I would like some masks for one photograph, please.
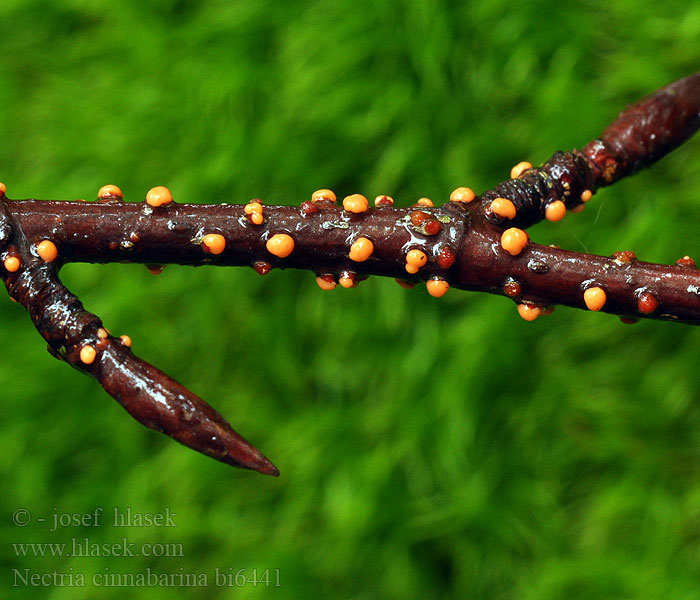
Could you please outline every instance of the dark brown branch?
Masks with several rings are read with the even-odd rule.
[[[440,207],[394,208],[383,200],[373,209],[363,197],[348,197],[340,208],[331,192],[319,195],[326,200],[302,203],[301,207],[183,204],[170,202],[168,190],[153,190],[147,203],[123,203],[119,192],[103,194],[101,203],[9,200],[0,192],[0,247],[3,279],[11,297],[26,307],[54,356],[91,375],[139,421],[221,461],[275,475],[276,468],[240,436],[212,408],[168,376],[132,355],[125,340],[113,338],[60,282],[56,271],[69,262],[252,266],[263,275],[273,268],[311,269],[325,290],[337,283],[351,287],[368,275],[391,276],[410,283],[426,282],[430,293],[439,297],[450,287],[506,295],[518,303],[522,317],[532,319],[554,303],[614,313],[628,320],[642,317],[700,324],[700,273],[688,257],[671,266],[638,262],[630,251],[608,258],[532,244],[523,229],[544,218],[556,220],[589,200],[595,190],[649,165],[687,139],[700,125],[700,73],[671,84],[626,110],[603,134],[580,151],[558,152],[538,169],[526,164],[507,181],[477,198],[470,191]]]
[[[271,267],[310,269],[320,275],[348,273],[357,277],[377,275],[427,282],[437,277],[460,289],[508,295],[516,300],[545,305],[561,304],[585,309],[582,293],[593,282],[604,287],[608,298],[603,311],[626,316],[677,320],[700,325],[700,271],[679,266],[657,265],[631,260],[627,262],[530,244],[515,257],[501,247],[503,229],[468,211],[463,203],[451,202],[439,208],[376,208],[356,216],[330,204],[308,215],[296,207],[265,207],[265,224],[257,226],[246,221],[242,206],[171,204],[144,215],[145,204],[91,204],[75,202],[7,201],[6,205],[31,245],[47,238],[45,231],[55,230],[49,238],[57,244],[63,262],[105,262],[172,263],[194,265],[250,266],[267,261]],[[267,251],[266,242],[275,233],[288,233],[295,238],[295,248],[287,258],[278,258]],[[348,257],[351,244],[362,236],[373,241],[375,250],[368,260],[358,263]],[[227,247],[221,255],[207,254],[202,248],[201,238],[207,233],[222,233]],[[406,272],[406,255],[410,249],[421,249],[428,257],[427,265],[413,276]],[[412,224],[411,215],[419,211],[440,223],[440,231],[432,237],[420,232],[425,227]],[[647,290],[659,300],[659,308],[647,314],[636,309],[636,296]],[[505,284],[517,280],[520,294],[505,293]],[[455,259],[449,264],[439,259],[446,249]],[[60,232],[54,225],[60,221]]]
[[[595,166],[595,186],[608,185],[651,165],[687,140],[700,126],[700,73],[696,73],[665,86],[622,112],[618,118],[606,128],[601,138],[591,142],[582,150]]]
[[[231,428],[224,418],[205,402],[164,373],[132,354],[125,340],[111,336],[103,326],[99,318],[84,310],[82,303],[59,281],[55,263],[46,263],[26,250],[30,243],[21,235],[16,237],[24,266],[14,273],[6,273],[4,280],[10,296],[27,308],[38,330],[47,341],[49,352],[57,358],[92,376],[138,421],[149,428],[160,431],[186,445],[216,459],[234,466],[253,469],[265,474],[278,475],[278,471],[272,463]],[[15,225],[14,229],[19,232],[22,228]]]
[[[590,142],[581,151],[559,152],[539,167],[524,170],[520,176],[502,183],[473,203],[472,209],[498,224],[505,222],[489,211],[490,203],[497,197],[511,199],[518,213],[511,223],[513,227],[525,228],[544,219],[547,207],[553,202],[562,201],[570,211],[588,201],[598,188],[606,186],[651,165],[687,140],[700,126],[700,72],[665,86],[623,111],[617,119],[605,129],[601,137]]]

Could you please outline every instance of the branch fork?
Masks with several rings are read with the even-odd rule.
[[[627,324],[645,317],[700,325],[700,274],[691,258],[683,256],[674,266],[639,262],[630,250],[606,258],[532,243],[525,229],[543,219],[557,221],[584,208],[598,189],[648,166],[685,141],[700,127],[700,72],[666,86],[624,111],[600,136],[579,150],[558,152],[538,168],[524,162],[514,166],[510,179],[479,196],[467,187],[457,188],[441,207],[422,197],[413,207],[397,208],[389,196],[378,196],[372,204],[359,193],[344,198],[340,206],[332,190],[320,189],[298,207],[270,206],[257,199],[242,205],[207,205],[175,203],[169,190],[161,186],[149,190],[144,203],[127,203],[116,185],[103,186],[95,203],[8,199],[0,183],[0,273],[11,298],[26,308],[53,356],[94,377],[137,421],[221,462],[278,476],[277,468],[233,429],[212,407],[172,378],[132,354],[129,336],[113,337],[61,282],[57,273],[66,262],[137,262],[157,274],[165,264],[250,266],[263,276],[274,268],[297,268],[313,270],[320,288],[355,287],[369,275],[392,276],[405,288],[424,282],[430,295],[441,297],[452,287],[504,295],[515,301],[520,315],[528,321],[549,313],[556,304],[616,314]]]

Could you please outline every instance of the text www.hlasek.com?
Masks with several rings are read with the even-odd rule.
[[[31,557],[103,557],[107,556],[124,557],[151,556],[156,557],[184,557],[184,549],[182,543],[144,543],[139,545],[124,538],[117,542],[111,543],[91,543],[88,537],[80,539],[72,537],[68,543],[12,543],[13,549],[16,556]]]

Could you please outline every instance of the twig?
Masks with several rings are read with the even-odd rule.
[[[620,252],[609,258],[533,244],[524,229],[545,218],[554,221],[583,208],[596,190],[650,165],[691,136],[700,125],[700,73],[675,82],[627,109],[602,135],[579,151],[559,152],[537,169],[524,162],[514,168],[511,179],[478,197],[468,188],[457,188],[448,202],[437,208],[426,198],[409,208],[395,208],[389,196],[378,197],[373,208],[362,195],[348,196],[339,207],[331,190],[320,190],[299,207],[265,206],[258,199],[244,205],[175,204],[167,188],[153,188],[143,203],[125,203],[117,186],[104,186],[96,203],[23,200],[8,200],[0,183],[0,250],[3,263],[2,277],[11,297],[26,308],[53,355],[92,376],[138,421],[216,459],[238,466],[277,476],[275,466],[233,430],[215,410],[171,378],[132,354],[128,337],[111,337],[98,317],[84,310],[82,303],[61,284],[57,272],[66,262],[137,262],[156,268],[164,264],[250,266],[263,275],[273,268],[297,268],[314,270],[320,288],[353,287],[369,275],[391,276],[407,287],[423,281],[432,295],[441,297],[451,287],[506,295],[514,300],[522,317],[531,320],[560,304],[620,315],[626,323],[645,317],[700,325],[700,273],[688,256],[669,266],[636,261],[633,252]]]

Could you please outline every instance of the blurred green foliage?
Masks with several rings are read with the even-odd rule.
[[[141,266],[67,266],[62,278],[115,334],[130,334],[136,350],[208,400],[281,468],[279,480],[228,468],[139,426],[91,380],[51,358],[21,306],[1,303],[0,440],[2,579],[8,598],[277,598],[694,599],[700,588],[700,375],[695,366],[700,340],[697,328],[651,321],[627,327],[611,316],[564,309],[530,324],[520,320],[510,301],[453,290],[441,300],[374,278],[352,290],[320,293],[310,273],[274,271],[263,279],[250,270],[172,267],[154,278]],[[372,0],[245,1],[203,0],[4,0],[0,6],[0,176],[11,198],[92,198],[103,183],[118,183],[130,201],[140,201],[152,185],[167,185],[179,201],[298,203],[322,186],[347,193],[391,194],[404,206],[425,195],[441,203],[457,185],[491,188],[521,159],[539,163],[559,149],[583,146],[633,100],[700,67],[700,4],[677,2]],[[632,248],[642,260],[670,263],[686,253],[700,257],[696,218],[700,204],[700,139],[694,139],[650,170],[600,193],[583,214],[531,229],[534,240],[601,254]],[[126,537],[132,543],[182,543],[184,557],[21,557],[12,543],[82,541],[113,544]],[[89,579],[96,573],[144,573],[207,574],[209,587],[96,588]],[[141,513],[175,512],[177,527],[111,527],[113,508]],[[215,586],[215,568],[225,573],[279,570],[281,586]],[[18,585],[13,572],[85,574],[86,587]],[[106,510],[101,525],[51,528],[54,513],[90,514],[99,506]],[[33,520],[23,528],[11,522],[16,508],[29,510]]]

